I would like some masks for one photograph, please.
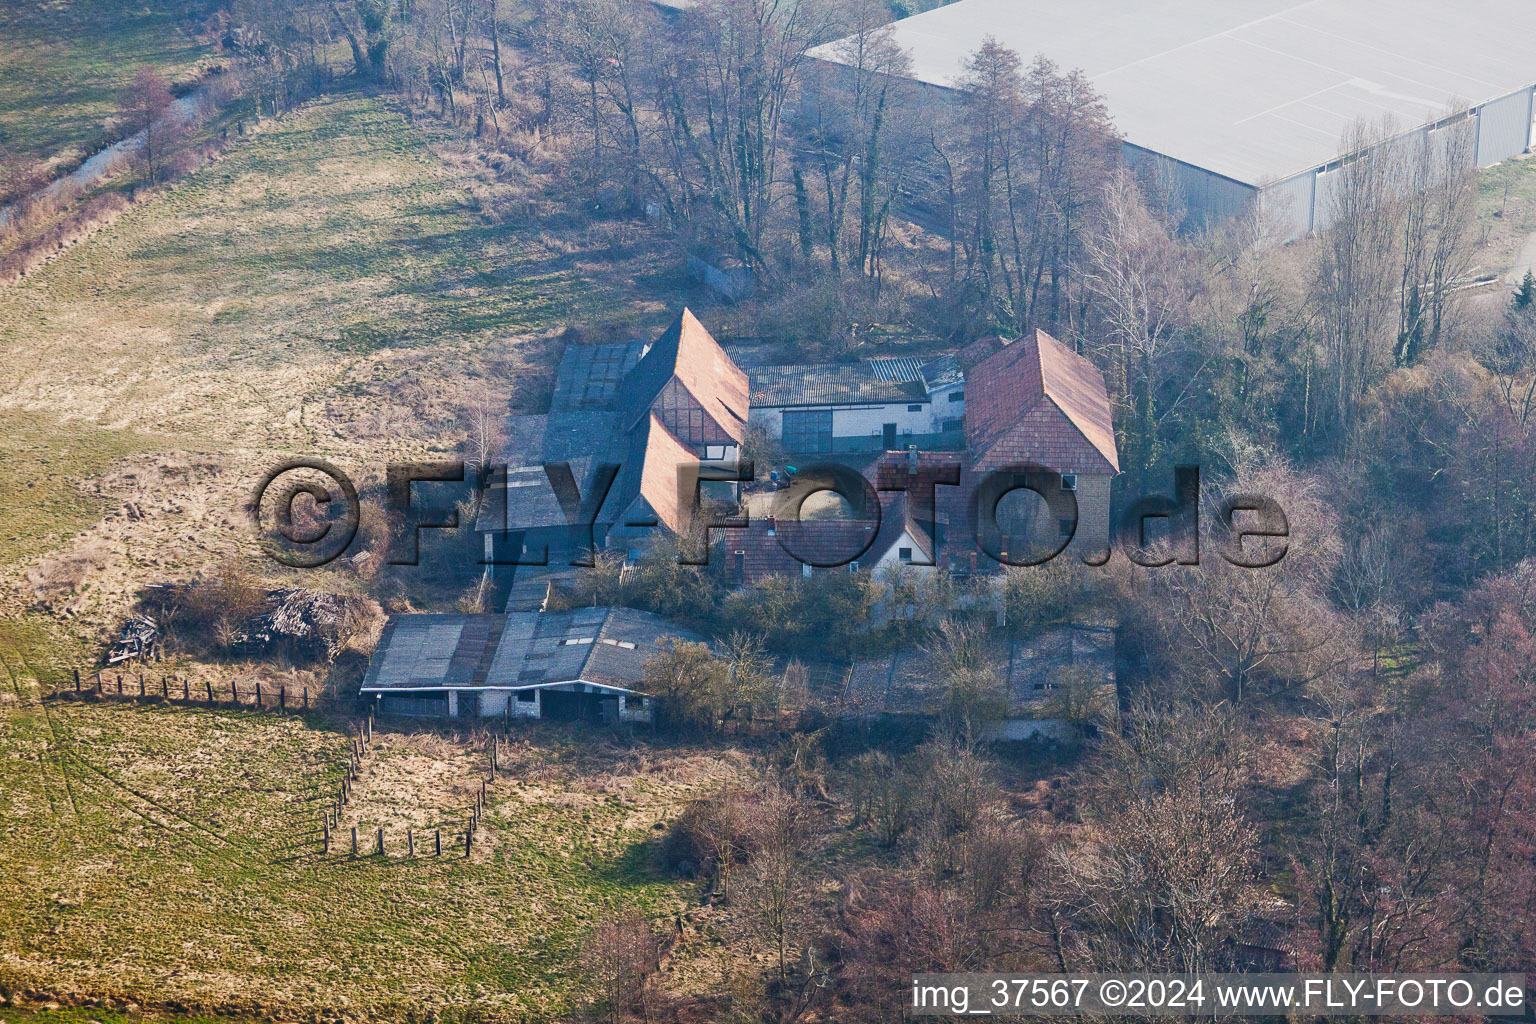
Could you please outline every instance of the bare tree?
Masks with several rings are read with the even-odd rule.
[[[1406,165],[1402,211],[1402,270],[1399,288],[1399,325],[1394,357],[1398,366],[1415,363],[1425,350],[1438,344],[1457,305],[1457,284],[1469,269],[1476,207],[1475,119],[1463,111],[1450,114],[1439,126],[1418,134],[1416,142],[1403,158]]]
[[[1357,122],[1346,131],[1342,151],[1357,154],[1323,179],[1329,186],[1321,204],[1324,219],[1317,244],[1312,293],[1332,380],[1330,423],[1347,432],[1353,424],[1356,406],[1389,358],[1392,347],[1391,321],[1398,294],[1402,226],[1402,148],[1389,143],[1398,134],[1391,119],[1375,123]]]
[[[1144,471],[1158,460],[1157,396],[1162,368],[1160,356],[1173,343],[1186,303],[1180,268],[1186,263],[1166,229],[1149,214],[1132,174],[1122,169],[1105,187],[1095,228],[1084,238],[1084,285],[1096,301],[1095,312],[1102,321],[1104,337],[1115,356],[1113,362],[1122,416],[1123,445],[1139,452],[1137,460]]]
[[[636,913],[631,912],[601,920],[583,945],[579,962],[585,973],[596,1007],[611,1024],[622,1024],[637,1009],[643,1011],[648,991],[648,982],[659,966],[660,945],[651,924]],[[640,1017],[647,1020],[650,1014],[641,1012]]]
[[[136,72],[128,87],[123,104],[124,123],[131,133],[143,133],[142,151],[146,170],[146,182],[152,184],[158,179],[160,170],[169,156],[169,149],[180,129],[173,111],[173,101],[168,80],[152,68],[145,66]]]

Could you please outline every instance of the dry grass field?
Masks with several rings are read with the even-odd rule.
[[[265,713],[29,700],[10,695],[0,737],[12,768],[0,805],[11,828],[0,867],[0,980],[7,990],[39,990],[65,1002],[86,996],[178,1013],[328,1017],[349,1013],[395,1020],[434,1012],[450,1019],[471,1013],[505,1020],[542,1020],[569,1010],[579,940],[601,915],[628,906],[667,921],[685,910],[693,888],[655,868],[654,846],[685,801],[749,770],[749,759],[731,751],[629,747],[558,733],[527,735],[510,750],[510,768],[494,785],[471,858],[463,857],[464,817],[485,772],[484,748],[472,737],[433,733],[378,734],[331,854],[322,853],[320,817],[345,769],[344,723]],[[387,857],[375,856],[375,829],[385,827]],[[416,858],[406,857],[405,828],[417,830]],[[352,859],[347,836],[358,825],[362,855]],[[434,856],[433,828],[445,832],[443,857]]]
[[[386,827],[390,858],[320,854],[320,814],[345,766],[345,723],[249,712],[41,700],[46,688],[93,661],[144,583],[190,578],[255,547],[242,507],[257,479],[276,462],[298,454],[326,457],[367,485],[390,460],[450,454],[464,437],[468,408],[537,406],[567,325],[651,331],[667,314],[653,296],[660,261],[640,232],[573,225],[560,231],[489,208],[513,190],[487,165],[379,100],[344,92],[255,127],[221,159],[147,200],[0,294],[0,765],[6,765],[0,805],[9,835],[0,850],[0,988],[58,994],[62,1010],[0,1008],[5,1019],[83,1021],[72,999],[133,1003],[171,1016],[551,1019],[567,1011],[579,939],[604,912],[633,905],[668,920],[692,899],[692,885],[656,872],[650,851],[686,801],[751,766],[735,751],[619,747],[606,738],[535,732],[504,756],[515,768],[496,784],[473,857],[462,858],[462,821],[486,768],[478,737],[381,731],[341,827],[358,826],[370,853],[375,828]],[[361,583],[346,571],[284,576],[250,560],[270,581],[355,590]],[[170,668],[192,676],[278,672],[277,668],[179,659]],[[405,827],[422,830],[416,861],[403,859]],[[428,827],[444,827],[445,857],[429,857]]]
[[[604,238],[551,236],[530,224],[498,223],[476,208],[497,186],[486,165],[464,156],[445,164],[401,113],[360,95],[342,94],[263,125],[222,159],[129,211],[117,222],[6,290],[0,309],[0,478],[0,614],[49,611],[101,636],[120,617],[136,588],[153,579],[185,577],[251,544],[241,506],[264,470],[295,454],[320,455],[362,480],[379,478],[387,460],[450,452],[464,435],[466,408],[520,401],[547,387],[555,335],[569,323],[645,321],[662,313],[660,305],[638,301],[633,277],[597,267],[610,256],[623,271],[647,267],[650,254]]]

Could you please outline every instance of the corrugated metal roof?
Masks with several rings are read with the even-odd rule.
[[[413,614],[391,616],[370,662],[361,687],[364,691],[494,687],[514,688],[576,681],[632,689],[642,681],[646,664],[661,650],[660,641],[667,636],[696,641],[704,639],[693,631],[646,612],[624,608],[595,607],[552,612],[516,612],[500,615]]]
[[[1074,0],[964,0],[894,24],[895,41],[912,55],[912,77],[934,85],[951,86],[963,75],[966,59],[991,35],[1028,60],[1041,53],[1065,69],[1081,68],[1104,96],[1111,115],[1127,142],[1250,185],[1261,185],[1327,164],[1339,154],[1343,132],[1355,119],[1394,115],[1406,130],[1435,120],[1455,99],[1475,106],[1536,84],[1536,5],[1526,0],[1196,0]],[[837,61],[838,42],[812,52]]]
[[[869,369],[878,380],[903,383],[921,380],[921,360],[913,357],[887,357],[868,360]]]

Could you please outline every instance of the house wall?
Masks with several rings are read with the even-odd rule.
[[[710,413],[701,406],[675,377],[666,384],[650,408],[679,440],[691,446],[735,444],[735,439],[728,434]]]
[[[504,704],[510,717],[534,719],[541,717],[541,708],[540,691],[535,690],[535,701],[527,702],[518,700],[515,695],[509,692],[504,694]]]
[[[1107,549],[1110,539],[1110,503],[1111,477],[1107,475],[1078,474],[1076,492],[1078,522],[1071,541],[1056,559],[1089,558],[1097,561]],[[1055,548],[1061,541],[1061,527],[1057,517],[1048,514],[1043,500],[1025,493],[1022,498],[1031,503],[1036,513],[1031,525],[1016,519],[1012,521],[1013,529],[1025,528],[1024,538],[1028,537],[1028,525],[1033,527],[1033,545],[1041,553]],[[1016,532],[1012,538],[1016,548],[1005,549],[1012,558],[1022,556],[1025,551],[1018,545],[1030,543]],[[1000,506],[999,520],[1004,533],[1008,534],[1010,526],[1004,506]],[[1004,544],[1010,543],[1010,537],[1004,536]]]
[[[833,452],[869,452],[882,450],[884,423],[895,423],[897,430],[897,449],[916,444],[920,450],[944,450],[963,446],[963,435],[960,429],[944,433],[943,426],[945,419],[963,420],[964,401],[948,402],[949,393],[963,393],[959,387],[945,390],[940,402],[920,401],[866,405],[832,406]],[[789,407],[753,406],[749,421],[770,433],[773,437],[783,439],[783,411],[816,408],[805,406]],[[909,411],[908,405],[922,405],[921,411]]]
[[[1260,203],[1282,241],[1291,241],[1304,236],[1312,230],[1318,174],[1313,168],[1266,187],[1259,193]]]
[[[1194,230],[1232,218],[1242,213],[1258,196],[1258,190],[1248,185],[1198,167],[1128,143],[1122,143],[1122,158],[1126,166],[1182,200],[1185,208],[1184,227]]]
[[[622,703],[619,713],[620,720],[625,722],[648,723],[652,720],[653,697],[627,696]]]
[[[861,560],[861,565],[869,568],[873,573],[878,574],[895,568],[906,567],[920,571],[933,571],[936,567],[924,563],[927,558],[909,529],[897,543],[893,544],[877,561],[870,563],[866,558]],[[900,557],[900,547],[911,547],[913,551],[913,562],[903,562]]]

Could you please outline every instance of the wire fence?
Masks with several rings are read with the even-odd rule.
[[[160,703],[187,706],[240,708],[248,710],[287,712],[324,711],[340,713],[358,713],[362,704],[354,697],[335,697],[312,691],[307,687],[292,687],[255,682],[243,685],[233,679],[226,685],[215,685],[209,681],[195,683],[183,676],[143,672],[95,672],[88,676],[75,669],[71,686],[55,687],[49,696],[54,699],[117,700]]]

